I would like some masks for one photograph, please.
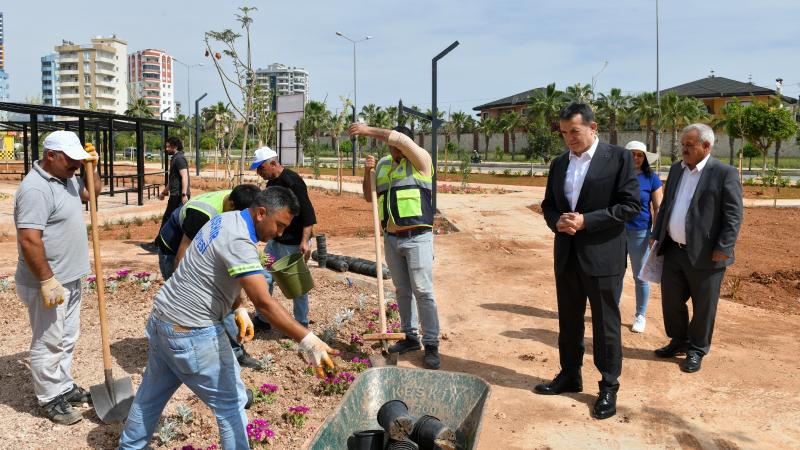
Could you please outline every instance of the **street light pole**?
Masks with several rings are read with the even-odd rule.
[[[437,62],[460,44],[455,40],[451,45],[432,58],[432,105],[431,130],[432,134],[431,139],[431,153],[434,168],[432,180],[433,184],[432,195],[432,204],[434,212],[436,211],[437,201],[437,180],[438,164],[437,141],[437,134],[439,126],[441,122],[438,118],[437,95]]]
[[[168,107],[161,111],[160,114],[160,119],[163,120],[163,117],[164,113],[168,112],[171,108],[171,106],[168,106]]]
[[[372,36],[366,36],[358,40],[354,40],[338,31],[335,34],[351,42],[353,46],[353,83],[354,87],[353,92],[353,108],[354,112],[357,111],[357,92],[356,57],[356,45],[357,43],[372,39]],[[352,149],[354,157],[353,175],[355,175],[355,162],[357,158],[358,143],[357,139],[353,143],[353,147]]]
[[[187,64],[182,61],[178,59],[173,57],[173,61],[177,62],[185,67],[187,71],[187,108],[188,112],[187,117],[191,121],[191,97],[190,76],[192,67],[201,67],[205,65],[203,63],[191,64]],[[189,149],[192,145],[192,135],[193,134],[189,133]]]
[[[658,110],[658,119],[657,123],[660,122],[661,117],[660,102],[660,78],[659,43],[659,0],[655,0],[656,12],[656,95]],[[661,140],[661,128],[657,125],[655,140],[655,148],[658,159],[656,165],[656,173],[660,174],[661,158],[660,148]]]
[[[200,127],[199,114],[195,114],[195,154],[196,176],[200,175],[201,158],[200,153]],[[205,93],[195,100],[196,112],[199,108],[199,102],[208,95]],[[190,134],[191,137],[191,131]]]

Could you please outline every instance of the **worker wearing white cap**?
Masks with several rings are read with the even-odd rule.
[[[278,160],[277,153],[265,145],[255,151],[250,170],[255,170],[260,177],[267,181],[267,187],[278,186],[287,188],[293,192],[297,198],[300,206],[300,211],[280,237],[274,238],[267,243],[266,252],[276,260],[290,254],[301,253],[308,259],[311,253],[310,242],[316,220],[315,211],[307,192],[307,187],[301,176],[295,172],[282,166]],[[308,293],[293,299],[293,318],[307,328],[309,324],[308,312],[309,314]],[[254,324],[257,331],[267,329],[271,326],[258,313],[254,319]]]
[[[84,163],[97,161],[97,154],[89,143],[85,150],[75,133],[67,131],[54,131],[44,141],[43,159],[33,162],[32,170],[26,175],[16,191],[14,214],[19,254],[15,279],[19,298],[27,306],[32,332],[30,363],[34,392],[47,417],[57,423],[68,425],[81,421],[82,413],[72,407],[91,401],[89,393],[75,384],[71,374],[71,367],[74,349],[79,335],[79,320],[81,297],[81,278],[89,273],[88,241],[81,203],[89,200],[85,177],[80,181],[74,174]],[[101,183],[98,172],[93,170],[94,184],[99,189]]]
[[[658,160],[658,154],[647,151],[645,144],[639,141],[631,141],[626,144],[625,148],[631,151],[640,189],[640,196],[641,208],[639,214],[626,223],[627,245],[635,284],[636,310],[631,330],[640,333],[644,333],[646,322],[646,311],[649,299],[650,286],[648,282],[639,279],[638,275],[648,256],[651,229],[660,207],[663,196],[663,190],[660,178],[650,167]]]

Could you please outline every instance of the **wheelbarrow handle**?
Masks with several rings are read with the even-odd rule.
[[[97,202],[95,194],[94,177],[94,166],[93,162],[86,162],[86,174],[87,188],[89,196],[91,228],[96,282],[96,290],[98,297],[98,305],[100,321],[103,362],[104,371],[108,380],[111,373],[111,358],[108,325],[107,321],[105,299],[105,285],[102,268],[102,264],[100,251],[99,232],[97,216]]]

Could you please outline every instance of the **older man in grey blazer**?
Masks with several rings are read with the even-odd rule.
[[[702,358],[709,352],[721,284],[726,268],[734,262],[734,248],[743,217],[742,190],[736,169],[710,156],[715,138],[711,128],[703,124],[691,124],[681,131],[682,160],[671,166],[666,185],[666,194],[656,221],[653,236],[659,243],[658,254],[665,256],[661,281],[662,305],[666,334],[671,340],[667,346],[654,350],[657,356],[667,359],[686,352],[686,359],[679,364],[682,371],[691,373],[700,370]],[[690,321],[687,303],[691,296],[693,313]]]

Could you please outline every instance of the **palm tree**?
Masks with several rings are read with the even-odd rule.
[[[386,110],[378,109],[373,119],[374,121],[372,126],[388,129],[393,128],[392,119],[389,114]],[[371,145],[372,143],[372,149],[374,150],[376,146],[376,139],[372,137]]]
[[[375,105],[371,103],[362,107],[362,111],[357,115],[361,118],[370,126],[374,126],[374,118],[377,111],[381,110],[381,107]]]
[[[588,84],[582,85],[580,83],[576,83],[575,85],[567,87],[564,95],[569,102],[576,103],[582,103],[589,104],[593,96],[592,86]]]
[[[728,135],[730,155],[729,156],[729,164],[734,166],[735,148],[735,139],[742,138],[741,131],[741,113],[744,106],[735,98],[720,109],[722,116],[713,122],[713,128],[717,130],[722,130]]]
[[[205,128],[213,130],[217,147],[215,154],[214,175],[215,179],[218,163],[218,156],[225,147],[225,136],[229,133],[231,129],[230,125],[233,120],[233,116],[227,105],[220,101],[216,104],[203,109],[201,114],[204,120]],[[226,162],[228,162],[229,154],[225,152]]]
[[[141,97],[134,97],[128,104],[124,114],[128,116],[140,118],[151,118],[154,116],[152,111],[149,108],[147,103],[145,99]]]
[[[459,111],[452,114],[450,118],[453,125],[453,129],[456,135],[458,147],[461,145],[460,140],[462,132],[466,131],[465,129],[469,114]]]
[[[476,128],[480,131],[484,138],[485,146],[485,155],[484,159],[488,161],[488,151],[489,141],[491,137],[495,132],[498,128],[497,119],[489,116],[483,116],[478,122]]]
[[[655,149],[655,136],[654,125],[660,114],[659,106],[655,92],[646,92],[635,97],[631,98],[631,113],[638,117],[639,122],[645,124],[646,134],[646,141],[651,149]]]
[[[528,119],[532,123],[536,122],[550,126],[553,130],[557,129],[559,112],[564,107],[568,100],[565,98],[564,93],[556,89],[555,83],[550,83],[544,90],[538,89],[533,92],[529,99]]]
[[[708,117],[704,104],[699,100],[692,97],[685,97],[679,96],[672,91],[661,98],[661,119],[659,124],[659,128],[665,128],[671,130],[671,147],[670,156],[673,163],[677,160],[677,155],[678,131],[685,126],[689,124]]]
[[[605,114],[608,118],[609,142],[613,145],[617,145],[618,141],[617,129],[620,117],[624,114],[629,102],[629,97],[621,94],[621,89],[617,88],[612,88],[608,95],[601,93],[597,102],[597,106],[599,114]]]
[[[326,122],[330,115],[327,110],[325,103],[312,100],[306,103],[304,113],[304,117],[305,125],[310,136],[313,136],[317,141],[324,130]]]
[[[411,131],[412,135],[413,136],[414,136],[416,128],[416,126],[420,121],[415,115],[409,114],[404,116],[407,118],[407,123]],[[418,106],[414,105],[413,105],[409,108],[415,111],[420,111]]]
[[[510,133],[510,137],[512,145],[511,152],[511,159],[514,160],[516,152],[516,130],[521,126],[521,117],[516,111],[511,111],[502,115],[500,119],[500,129],[506,133]]]

